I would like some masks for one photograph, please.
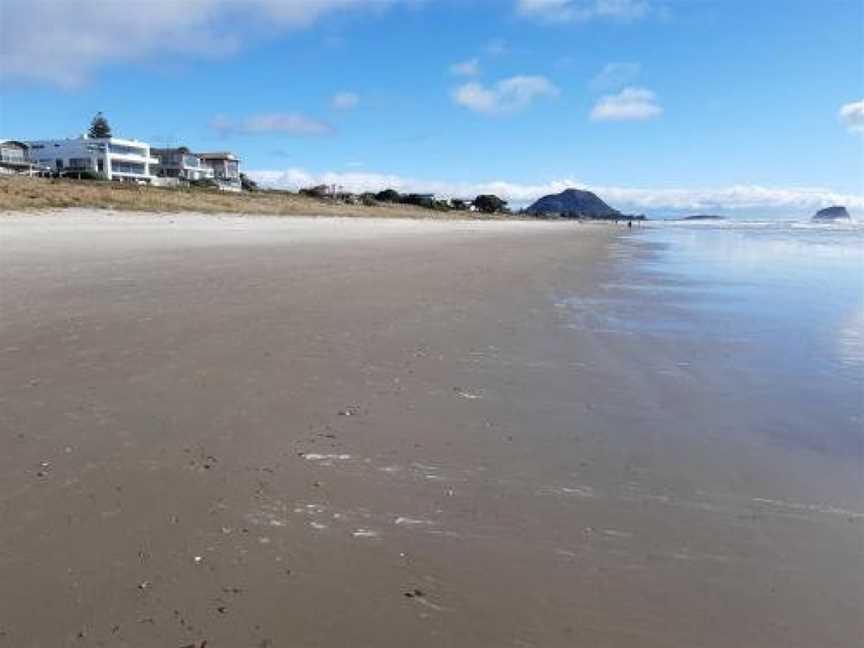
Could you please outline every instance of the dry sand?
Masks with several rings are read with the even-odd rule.
[[[861,516],[854,507],[817,505],[844,489],[845,470],[724,432],[744,414],[730,410],[730,399],[686,384],[686,375],[657,376],[652,369],[674,357],[675,348],[617,344],[570,325],[556,295],[592,295],[614,277],[616,260],[608,252],[621,230],[570,223],[507,223],[125,215],[81,211],[0,218],[0,646],[225,647],[337,646],[850,647],[862,636]],[[824,493],[805,493],[802,471],[826,470]]]

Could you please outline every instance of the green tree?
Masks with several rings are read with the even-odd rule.
[[[384,202],[399,202],[402,197],[398,192],[392,189],[387,189],[377,193],[375,197],[377,201]]]
[[[110,126],[107,120],[100,111],[92,119],[88,133],[88,137],[93,138],[110,138],[112,134]]]
[[[484,213],[495,213],[506,209],[507,202],[494,195],[478,195],[474,201],[474,206],[480,211]]]
[[[241,188],[246,191],[257,191],[258,187],[257,183],[251,179],[245,174],[241,172],[240,174]]]

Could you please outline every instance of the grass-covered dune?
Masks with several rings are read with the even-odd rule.
[[[381,203],[373,206],[354,205],[310,197],[284,191],[263,191],[234,193],[195,188],[164,188],[104,181],[85,181],[15,176],[0,176],[0,211],[25,211],[77,207],[85,207],[135,211],[162,212],[236,213],[242,214],[400,217],[449,219],[487,218],[491,216],[464,211],[442,212],[410,205]]]

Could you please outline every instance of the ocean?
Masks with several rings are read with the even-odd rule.
[[[687,371],[693,390],[710,389],[731,395],[742,410],[728,415],[751,433],[765,433],[773,439],[860,461],[864,444],[864,223],[817,224],[795,220],[727,220],[717,221],[651,221],[636,227],[615,245],[616,272],[599,295],[589,300],[571,300],[575,326],[587,326],[601,335],[634,338],[640,345],[667,347],[678,368]]]

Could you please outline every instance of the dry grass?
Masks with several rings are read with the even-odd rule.
[[[374,206],[349,205],[311,198],[284,191],[265,191],[241,194],[202,189],[182,188],[162,188],[110,182],[32,178],[20,176],[0,176],[0,211],[28,211],[76,207],[106,208],[118,210],[161,212],[193,212],[279,215],[395,217],[453,219],[473,218],[474,214],[467,212],[440,212],[412,206],[382,204]]]

